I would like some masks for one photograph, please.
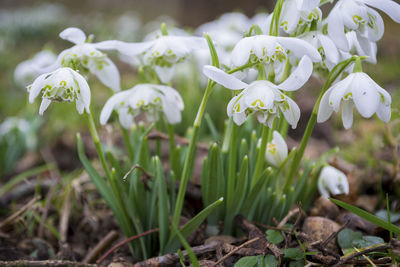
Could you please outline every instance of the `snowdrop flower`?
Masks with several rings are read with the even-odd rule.
[[[15,139],[17,134],[22,134],[24,138],[26,146],[29,150],[33,150],[37,145],[37,137],[35,133],[37,126],[35,122],[29,122],[28,120],[16,117],[9,117],[0,124],[0,141],[4,140],[9,143],[13,143],[9,138]]]
[[[322,13],[319,7],[320,0],[286,0],[283,4],[281,13],[280,18],[280,26],[285,32],[289,34],[293,34],[298,27],[304,25],[313,21],[320,21],[322,17]]]
[[[312,72],[312,61],[305,55],[301,60],[298,67],[285,81],[278,85],[276,85],[268,81],[264,80],[255,81],[250,84],[245,83],[238,79],[234,76],[226,73],[219,69],[212,66],[204,66],[203,73],[209,78],[229,89],[236,90],[245,89],[236,96],[232,98],[228,105],[227,110],[228,116],[232,116],[235,123],[239,125],[243,124],[250,114],[255,113],[259,122],[271,127],[275,118],[280,116],[280,111],[291,126],[296,128],[300,115],[300,110],[296,103],[290,98],[280,91],[294,91],[302,87],[309,78]],[[311,70],[309,67],[311,64]]]
[[[80,29],[71,27],[66,29],[59,34],[60,38],[67,40],[75,44],[76,45],[61,52],[56,63],[47,70],[50,71],[60,67],[69,67],[78,71],[83,75],[90,73],[94,74],[104,85],[115,91],[120,91],[120,77],[118,69],[112,61],[103,53],[97,49],[97,44],[85,42],[87,38],[84,32]]]
[[[280,167],[287,157],[288,155],[288,147],[285,141],[278,131],[274,131],[273,133],[273,137],[272,141],[267,144],[266,156],[266,160],[272,165],[278,168]]]
[[[174,71],[174,65],[186,59],[190,55],[192,51],[200,49],[207,49],[208,47],[205,39],[201,37],[171,36],[161,36],[155,40],[139,43],[130,43],[119,41],[106,41],[95,44],[100,49],[114,49],[125,56],[132,57],[141,56],[144,65],[149,66],[153,66],[155,71],[162,82],[165,83],[169,82],[173,75]]]
[[[318,180],[318,187],[320,194],[324,197],[329,198],[330,195],[349,194],[349,186],[347,178],[345,174],[337,169],[331,166],[325,166],[322,170]]]
[[[54,53],[45,50],[40,52],[35,55],[32,59],[24,61],[18,64],[14,72],[14,79],[17,84],[25,86],[30,83],[38,76],[43,73],[42,69],[47,67],[53,64],[56,60],[56,56]]]
[[[310,31],[298,37],[303,40],[310,44],[316,49],[317,49],[320,54],[322,58],[322,65],[330,70],[336,65],[340,62],[340,55],[338,50],[336,46],[329,36],[323,34],[319,31]]]
[[[338,112],[342,103],[342,117],[344,128],[347,129],[351,128],[353,121],[353,110],[355,106],[363,118],[370,118],[375,112],[382,121],[387,122],[390,120],[391,114],[391,97],[387,91],[386,91],[377,84],[366,74],[362,72],[356,72],[350,74],[343,80],[335,84],[330,88],[326,92],[323,96],[320,103],[317,120],[319,123],[324,122],[329,119],[333,111]]]
[[[239,41],[233,50],[231,56],[232,66],[237,67],[242,66],[248,63],[264,63],[270,70],[273,63],[273,71],[276,73],[282,73],[287,61],[295,64],[297,60],[305,56],[309,57],[313,62],[317,62],[321,61],[321,56],[313,46],[305,41],[297,38],[287,37],[277,37],[265,35],[255,35],[257,36],[246,37]],[[312,72],[313,65],[308,63],[305,67],[309,68],[303,71]]]
[[[349,32],[345,34],[348,41],[349,45],[350,52],[347,58],[351,57],[351,54],[355,54],[359,56],[364,56],[368,57],[365,60],[371,63],[376,64],[377,60],[376,61],[377,47],[376,43],[365,38],[361,37],[357,37],[357,36],[356,32],[352,31]]]
[[[174,89],[168,86],[149,84],[138,84],[131,89],[120,92],[112,96],[106,103],[100,115],[100,122],[103,126],[107,122],[114,108],[118,111],[120,123],[123,127],[128,128],[134,123],[134,117],[144,111],[150,121],[154,121],[158,119],[159,113],[164,113],[169,123],[174,124],[181,122],[181,112],[184,107],[183,101],[179,93]]]
[[[344,32],[355,30],[357,34],[357,38],[364,38],[374,42],[380,40],[384,32],[384,24],[381,16],[372,7],[379,9],[391,17],[395,22],[400,23],[400,5],[390,0],[339,0],[327,18],[328,28],[328,33],[339,48],[345,51],[349,51],[350,48]]]
[[[84,77],[77,72],[70,68],[66,67],[55,70],[52,72],[40,75],[27,89],[29,93],[29,102],[32,103],[37,96],[42,92],[42,100],[39,111],[40,116],[46,110],[52,101],[61,102],[76,102],[76,108],[79,114],[83,114],[84,108],[88,114],[90,112],[89,108],[91,95],[89,86]]]

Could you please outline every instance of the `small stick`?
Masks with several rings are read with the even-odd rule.
[[[260,239],[260,237],[256,237],[244,243],[237,247],[221,258],[215,263],[214,264],[213,266],[216,266],[232,255],[238,251],[242,248]]]
[[[137,239],[159,231],[159,228],[155,228],[137,235],[133,236],[122,241],[114,246],[110,249],[101,257],[95,262],[98,264],[99,264],[114,251],[120,247],[128,243]]]
[[[355,253],[352,254],[347,257],[343,258],[337,262],[334,266],[341,266],[351,260],[355,258],[371,252],[377,251],[390,249],[392,247],[389,245],[383,245],[379,246],[366,249],[362,251]]]
[[[146,176],[150,178],[154,176],[153,175],[149,173],[141,166],[136,164],[137,165],[132,166],[132,167],[124,176],[122,180],[125,182],[130,173],[131,173],[137,168],[143,171],[143,172]]]
[[[301,211],[298,209],[292,209],[294,210],[290,210],[289,212],[281,221],[277,226],[278,228],[282,228],[287,222],[290,218],[298,214]]]
[[[71,193],[72,188],[67,188],[68,191],[64,201],[61,213],[59,225],[59,230],[61,238],[61,242],[66,242],[67,240],[67,235],[69,222],[69,218],[71,213],[71,203],[70,199]]]
[[[117,231],[113,230],[106,235],[106,236],[100,240],[96,246],[91,250],[89,252],[82,262],[88,264],[86,263],[91,263],[95,262],[95,260],[99,255],[101,253],[114,241],[118,238],[119,235]]]
[[[20,209],[16,212],[4,220],[5,221],[0,222],[0,229],[1,229],[13,222],[16,218],[17,218],[24,212],[36,203],[36,201],[41,197],[36,196],[32,199]]]
[[[0,261],[0,267],[98,267],[98,265],[80,263],[71,261],[55,260],[36,261],[26,260],[20,260],[16,261]]]

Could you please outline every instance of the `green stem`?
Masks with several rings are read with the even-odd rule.
[[[131,164],[133,163],[134,159],[134,153],[132,144],[130,138],[129,131],[126,129],[121,125],[120,126],[123,136],[123,138],[125,143],[129,158]]]
[[[235,184],[236,170],[237,145],[238,127],[234,122],[232,126],[230,138],[230,143],[229,164],[228,176],[227,195],[227,213],[230,209],[233,201]]]
[[[210,80],[207,87],[199,108],[196,118],[193,125],[193,131],[191,136],[187,153],[185,159],[184,166],[180,182],[180,185],[177,197],[174,213],[172,221],[172,225],[179,225],[179,220],[183,207],[184,197],[186,190],[187,185],[192,171],[194,160],[197,144],[201,122],[204,112],[207,101],[212,91],[212,89],[215,83]]]
[[[296,154],[290,167],[290,171],[288,175],[287,183],[285,185],[283,193],[290,189],[301,162],[306,147],[310,138],[316,122],[318,113],[319,107],[322,97],[325,93],[331,86],[335,80],[336,80],[349,64],[361,57],[355,56],[342,62],[335,66],[335,67],[330,73],[326,82],[325,83],[323,88],[320,93],[317,101],[314,107],[301,141],[299,148]]]
[[[174,161],[175,163],[174,155],[175,157],[175,135],[174,126],[171,124],[167,122],[167,126],[169,137],[169,149],[170,161],[170,165],[171,169],[175,166]]]
[[[87,113],[86,112],[88,121],[90,133],[91,133],[92,139],[94,143],[96,151],[98,155],[102,166],[109,181],[111,180],[111,172],[106,162],[105,157],[103,150],[101,146],[100,140],[95,124],[92,114],[93,113]]]
[[[260,152],[257,156],[257,158],[255,168],[253,175],[251,184],[251,188],[253,188],[257,183],[261,175],[263,168],[265,160],[266,146],[267,148],[268,138],[270,130],[267,126],[264,125],[263,127],[261,141],[260,148]]]

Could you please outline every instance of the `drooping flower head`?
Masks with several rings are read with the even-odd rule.
[[[281,84],[277,85],[265,80],[259,80],[248,84],[241,81],[234,76],[226,73],[219,69],[212,66],[205,66],[203,72],[207,77],[229,89],[236,90],[245,89],[236,96],[232,98],[228,105],[227,110],[228,116],[232,116],[235,123],[239,125],[243,124],[250,114],[255,114],[259,122],[271,127],[273,122],[276,117],[280,117],[281,112],[292,128],[296,128],[300,115],[300,110],[295,102],[281,91],[294,91],[302,87],[309,78],[312,72],[312,61],[305,55],[301,60],[297,69]],[[311,71],[309,67],[311,64]]]
[[[84,32],[77,28],[72,27],[66,29],[59,34],[60,38],[67,40],[75,44],[74,46],[61,52],[58,57],[56,63],[46,69],[48,72],[60,67],[68,67],[73,69],[84,75],[91,73],[95,75],[104,85],[116,91],[120,91],[120,77],[118,69],[112,61],[103,53],[97,49],[97,44],[86,42],[87,38]]]
[[[280,19],[280,26],[285,32],[289,34],[293,34],[299,27],[304,26],[312,22],[316,21],[320,21],[322,18],[322,13],[319,7],[320,0],[286,0],[283,4]]]
[[[360,72],[356,72],[350,74],[343,80],[335,84],[325,92],[321,100],[318,113],[317,121],[321,123],[329,119],[333,112],[333,111],[338,112],[341,107],[342,111],[342,119],[345,130],[351,128],[353,121],[353,111],[355,107],[364,118],[370,118],[375,112],[382,121],[387,122],[390,120],[391,114],[391,95],[371,79],[366,73]]]
[[[164,114],[169,123],[174,124],[181,122],[181,112],[184,107],[183,101],[179,93],[174,89],[168,86],[149,84],[139,84],[130,89],[117,93],[111,97],[106,103],[100,115],[100,123],[104,125],[108,120],[111,114],[114,109],[118,111],[119,119],[122,126],[128,129],[134,122],[134,118],[139,114],[143,112],[146,114],[148,120],[153,121],[158,120],[160,113]]]
[[[192,51],[200,49],[207,49],[207,44],[205,39],[201,37],[160,35],[157,39],[140,43],[130,43],[119,41],[103,41],[95,45],[100,49],[115,50],[127,57],[135,57],[139,56],[142,61],[142,64],[146,66],[153,66],[158,76],[163,83],[169,82],[173,75],[175,64],[183,61],[190,55]]]
[[[285,141],[278,131],[274,131],[273,134],[273,138],[270,143],[268,141],[266,152],[266,160],[272,165],[278,168],[280,167],[287,157],[288,155],[288,147]]]
[[[384,25],[382,17],[380,16],[378,12],[371,8],[372,7],[379,9],[391,17],[395,22],[400,23],[400,5],[390,0],[339,0],[330,13],[327,19],[328,29],[328,33],[339,48],[344,51],[349,51],[350,47],[345,35],[346,32],[351,31],[355,31],[360,42],[365,42],[368,40],[374,42],[380,40],[384,32]]]
[[[29,102],[33,103],[34,99],[41,94],[42,100],[40,107],[39,113],[41,116],[48,107],[52,101],[61,102],[76,102],[76,108],[79,114],[82,114],[85,108],[87,113],[91,113],[89,109],[91,96],[89,86],[84,77],[72,69],[67,67],[63,67],[52,72],[40,75],[32,84],[27,87],[29,94]]]
[[[349,184],[347,178],[345,174],[339,170],[331,166],[325,166],[322,170],[319,177],[318,182],[318,189],[321,195],[327,198],[329,198],[331,194],[334,195],[345,194],[349,194]]]

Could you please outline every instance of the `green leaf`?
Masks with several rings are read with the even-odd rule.
[[[299,260],[297,261],[292,261],[289,263],[289,267],[301,267],[305,266],[304,263],[304,261],[303,260]]]
[[[350,229],[346,228],[339,232],[337,239],[339,246],[343,249],[351,248],[354,246],[353,243],[354,241],[359,240],[362,238],[362,233],[357,231],[353,231]]]
[[[338,200],[330,198],[331,201],[337,205],[353,213],[370,222],[389,231],[391,231],[397,234],[400,234],[400,228],[392,224],[387,222],[372,214],[354,206]]]
[[[196,256],[188,243],[179,230],[175,227],[174,231],[185,248],[189,256],[191,264],[191,266],[196,267],[200,267],[199,263]]]
[[[235,263],[234,267],[253,267],[257,265],[257,256],[246,256],[248,257],[243,257],[238,261]]]
[[[283,249],[282,251],[284,254],[284,258],[293,260],[298,261],[302,259],[303,259],[303,251],[298,248],[289,248],[287,249]]]
[[[265,258],[265,267],[277,267],[278,265],[278,260],[272,255],[266,255]]]
[[[180,232],[185,239],[188,236],[197,229],[204,220],[222,203],[223,199],[224,198],[221,198],[216,201],[210,205],[208,206],[199,213],[183,226],[180,230]],[[173,232],[170,237],[166,246],[165,252],[168,253],[174,252],[179,246],[179,241],[177,237]]]
[[[269,242],[273,244],[277,244],[281,243],[284,239],[280,231],[270,229],[266,231],[266,238]]]
[[[383,239],[381,237],[373,236],[364,236],[359,240],[355,240],[353,243],[354,246],[358,248],[363,248],[376,245],[381,245],[385,243]]]
[[[155,176],[157,185],[158,193],[158,214],[159,234],[160,250],[160,254],[164,254],[163,251],[167,241],[169,233],[169,224],[168,201],[168,197],[166,183],[164,175],[162,166],[159,158],[157,156],[153,158],[154,164],[156,168],[156,172]]]
[[[380,218],[386,221],[388,221],[388,217],[387,210],[378,210],[375,215]],[[392,223],[396,222],[400,220],[400,213],[396,212],[390,211],[390,218]]]

